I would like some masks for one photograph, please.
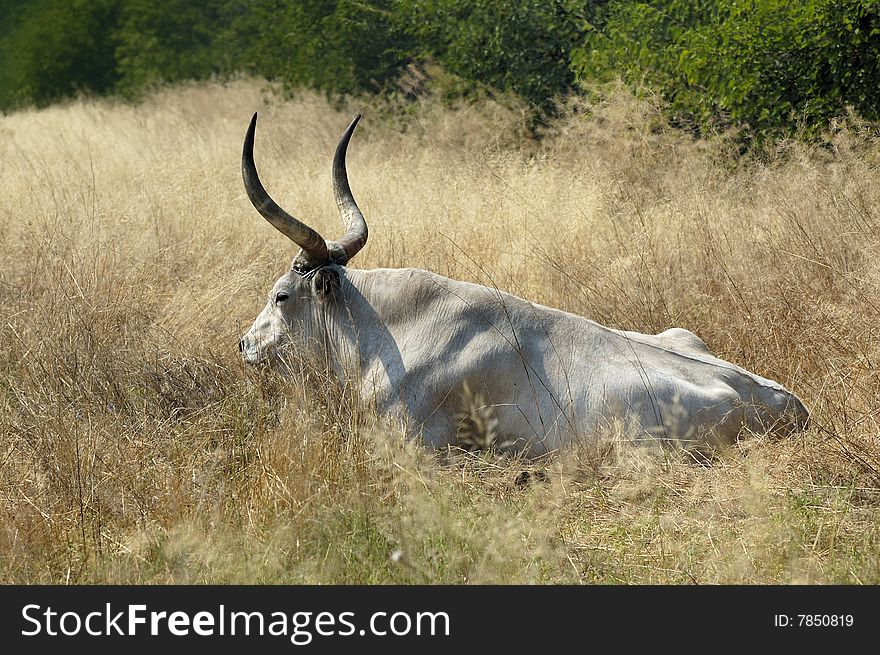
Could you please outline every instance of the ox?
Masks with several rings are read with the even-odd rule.
[[[359,270],[346,266],[367,241],[368,228],[349,186],[345,162],[347,147],[360,117],[356,117],[341,136],[332,164],[333,193],[346,230],[340,240],[330,241],[282,209],[269,197],[258,176],[253,156],[256,113],[243,141],[242,170],[245,189],[256,210],[273,226],[300,247],[289,271],[274,283],[266,305],[238,346],[247,364],[278,360],[286,349],[314,358],[360,399],[404,422],[408,433],[435,447],[454,444],[463,431],[479,423],[491,431],[494,444],[535,456],[612,427],[636,438],[683,444],[700,450],[732,443],[744,428],[781,435],[805,428],[809,414],[800,399],[780,385],[713,356],[697,335],[676,327],[654,335],[608,328],[582,317],[540,305],[492,288],[451,279],[414,268]],[[471,412],[461,409],[469,396]]]

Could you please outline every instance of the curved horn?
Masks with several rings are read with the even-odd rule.
[[[254,141],[257,113],[255,113],[251,120],[244,142],[241,167],[245,189],[250,200],[259,213],[280,232],[302,248],[302,253],[296,257],[295,264],[299,261],[309,268],[325,263],[329,258],[327,244],[319,233],[287,213],[274,202],[264,188],[258,176],[253,155]]]
[[[352,121],[342,136],[335,152],[332,167],[332,178],[335,199],[342,219],[347,231],[339,240],[330,244],[331,249],[335,251],[337,260],[341,259],[344,251],[344,261],[337,261],[343,265],[358,253],[366,243],[368,236],[368,229],[364,217],[354,199],[349,185],[345,162],[347,149],[349,142],[361,115],[359,113]]]

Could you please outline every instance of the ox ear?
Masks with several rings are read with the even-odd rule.
[[[312,290],[315,295],[321,302],[333,296],[335,292],[340,286],[340,279],[338,271],[328,267],[321,267],[313,275],[311,280]]]

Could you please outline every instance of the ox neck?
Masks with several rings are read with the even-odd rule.
[[[315,304],[314,311],[315,342],[320,344],[323,359],[328,369],[333,371],[342,382],[357,379],[375,362],[385,359],[389,353],[397,352],[397,344],[390,330],[389,297],[395,297],[388,285],[395,286],[394,281],[385,280],[379,271],[352,269],[336,265],[340,284],[333,298]]]

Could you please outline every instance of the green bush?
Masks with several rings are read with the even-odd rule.
[[[410,36],[393,23],[394,0],[301,0],[291,3],[274,0],[254,0],[234,22],[235,38],[241,53],[239,67],[285,83],[289,87],[308,87],[339,94],[381,90],[402,72],[410,58]]]
[[[570,66],[570,52],[582,42],[584,23],[582,12],[585,3],[572,0],[410,0],[396,3],[397,12],[396,19],[414,36],[420,57],[435,59],[448,71],[472,83],[518,94],[540,109],[552,111],[554,99],[570,90],[574,82],[574,74]]]
[[[216,46],[228,33],[230,18],[228,0],[204,0],[200,2],[190,2],[186,0],[164,0],[160,4],[150,0],[125,0],[116,30],[118,45],[115,53],[119,78],[119,89],[130,92],[149,87],[159,82],[172,82],[191,79],[202,79],[234,69],[237,62]]]
[[[704,38],[701,27],[717,23],[719,0],[656,0],[649,2],[619,0],[599,6],[592,16],[583,41],[572,53],[571,66],[578,80],[583,83],[606,82],[621,78],[635,88],[645,87],[661,93],[670,104],[678,119],[686,121],[708,118],[715,115],[717,108],[703,86],[687,74],[692,44]]]
[[[18,2],[10,11],[0,35],[0,108],[32,103],[44,105],[79,92],[105,93],[113,89],[119,78],[115,60],[116,36],[113,27],[118,22],[119,0],[40,0],[27,4]]]
[[[632,85],[643,85],[661,92],[677,118],[702,130],[733,124],[747,127],[747,134],[760,138],[791,135],[799,130],[812,137],[824,128],[830,119],[845,113],[850,106],[870,120],[877,120],[880,99],[874,91],[880,82],[880,2],[876,0],[765,0],[759,3],[752,0],[657,0],[650,2],[621,1],[608,3],[596,17],[582,45],[574,51],[571,64],[580,81],[589,82],[620,76]]]

